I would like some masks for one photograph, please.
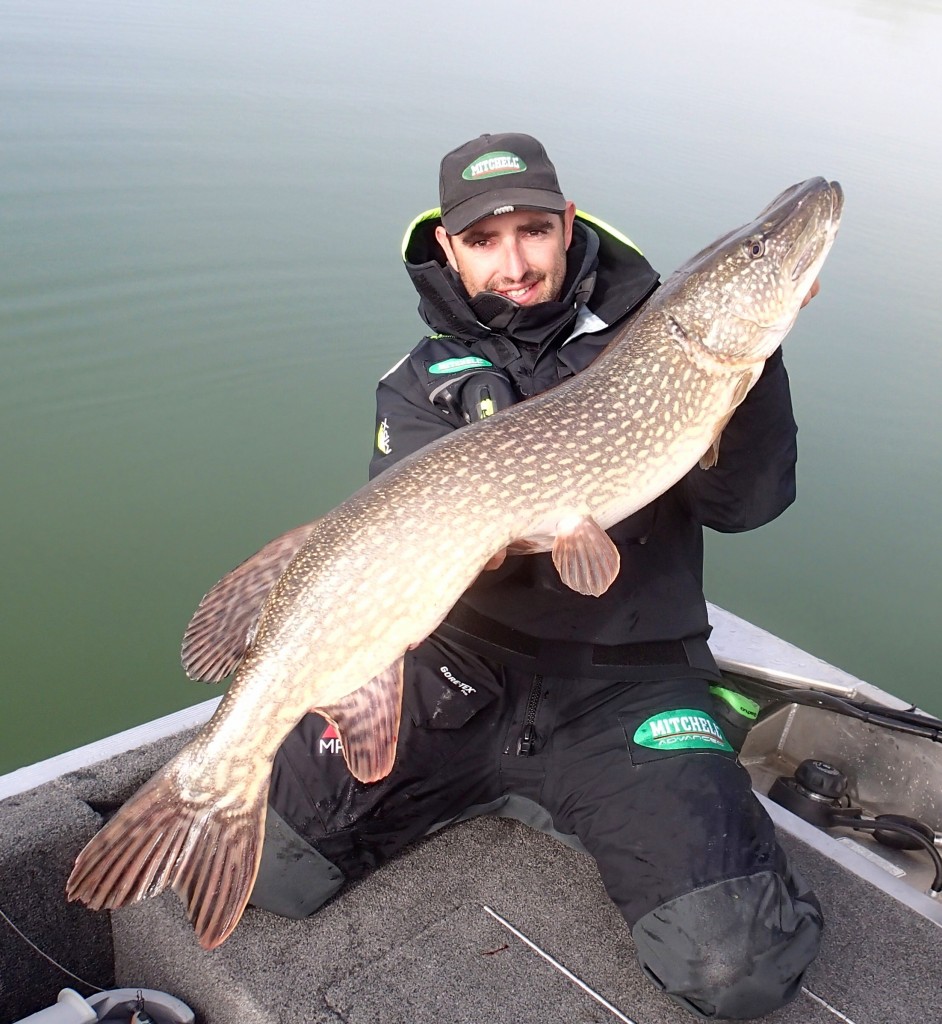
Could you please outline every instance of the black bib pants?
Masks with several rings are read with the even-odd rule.
[[[747,1019],[771,1012],[798,993],[803,972],[818,950],[822,921],[818,902],[788,865],[767,815],[752,792],[749,777],[717,726],[708,679],[690,677],[646,682],[540,675],[496,663],[436,636],[407,656],[404,706],[396,764],[387,779],[366,786],[349,775],[332,728],[320,717],[309,714],[286,740],[275,761],[270,800],[272,810],[253,904],[290,917],[308,917],[350,880],[362,877],[416,839],[446,824],[487,813],[515,817],[593,855],[608,894],[629,924],[644,973],[688,1010],[705,1018]]]

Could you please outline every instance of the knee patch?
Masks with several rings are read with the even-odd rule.
[[[298,919],[308,917],[317,910],[343,886],[345,877],[342,871],[311,846],[287,824],[273,808],[269,807],[260,867],[250,898],[250,903],[254,906],[285,917]]]
[[[819,905],[811,893],[796,894],[782,875],[767,871],[719,882],[683,895],[657,907],[639,920],[631,931],[644,973],[678,1004],[702,1019],[750,1019],[768,1014],[790,1001],[799,992],[802,976],[818,951],[823,923]]]

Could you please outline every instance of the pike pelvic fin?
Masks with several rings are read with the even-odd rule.
[[[620,567],[620,556],[614,542],[591,516],[573,516],[560,519],[552,549],[552,559],[564,584],[580,594],[591,596],[601,596],[610,586],[616,577]]]
[[[220,682],[235,670],[251,646],[263,604],[269,593],[291,560],[317,526],[315,521],[289,531],[270,542],[227,574],[204,596],[186,628],[182,643],[181,660],[188,678],[208,682]]]
[[[114,909],[158,894],[169,885],[180,895],[202,947],[209,950],[221,944],[236,927],[248,902],[259,866],[266,813],[266,786],[253,801],[237,812],[187,801],[175,783],[172,775],[165,769],[156,775],[99,831],[79,854],[66,885],[67,899],[83,901],[91,910]]]
[[[352,775],[361,782],[368,783],[381,780],[391,772],[395,760],[402,705],[403,685],[403,657],[367,683],[335,704],[311,709],[334,725],[341,741],[345,760]]]

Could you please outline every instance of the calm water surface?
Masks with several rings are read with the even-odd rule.
[[[0,772],[206,698],[214,691],[185,679],[177,659],[181,633],[200,596],[218,577],[271,537],[330,508],[364,481],[370,452],[374,381],[421,336],[413,292],[399,262],[399,239],[413,214],[437,203],[437,163],[443,151],[482,131],[527,130],[544,140],[572,199],[630,234],[664,275],[715,236],[750,218],[783,187],[816,173],[840,179],[847,194],[844,223],[816,299],[785,343],[800,427],[799,503],[777,522],[749,536],[709,538],[707,596],[850,671],[942,714],[940,601],[942,464],[940,259],[942,158],[937,109],[942,89],[942,12],[938,3],[889,0],[688,4],[673,0],[630,14],[623,3],[545,4],[523,32],[511,5],[484,0],[456,11],[437,3],[261,4],[0,1],[0,488],[3,716],[0,720]]]

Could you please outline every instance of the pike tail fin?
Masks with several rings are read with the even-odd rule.
[[[236,809],[186,800],[166,768],[148,781],[88,843],[78,856],[66,886],[68,900],[80,900],[93,910],[117,908],[156,895],[170,885],[183,901],[202,947],[209,950],[224,942],[238,924],[249,898],[259,867],[266,810],[265,786],[253,802]]]

